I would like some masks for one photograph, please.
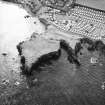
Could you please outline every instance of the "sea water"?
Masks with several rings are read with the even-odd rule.
[[[18,43],[27,39],[31,36],[33,32],[37,33],[41,33],[44,32],[44,28],[38,19],[39,18],[32,17],[24,10],[26,9],[23,9],[16,5],[11,3],[1,2],[0,0],[0,53],[9,53],[15,55],[17,54],[17,51],[16,46]],[[29,16],[29,18],[26,18],[26,16]]]

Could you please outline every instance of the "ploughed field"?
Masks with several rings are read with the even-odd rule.
[[[28,88],[23,88],[19,90],[20,91],[15,94],[10,96],[5,97],[2,97],[1,102],[4,104],[11,105],[76,105],[104,105],[105,101],[104,98],[105,94],[104,96],[105,89],[104,91],[105,75],[105,45],[100,41],[93,42],[92,40],[86,38],[82,38],[76,45],[74,50],[69,46],[67,42],[63,40],[60,41],[60,46],[58,50],[59,51],[55,51],[52,53],[46,54],[42,56],[35,62],[31,65],[28,70],[24,67],[23,68],[23,73],[26,77],[26,81],[28,85]],[[23,66],[25,66],[25,62],[24,60]],[[23,53],[22,58],[24,55]],[[38,64],[38,66],[35,65]]]

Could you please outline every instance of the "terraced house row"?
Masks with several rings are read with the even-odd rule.
[[[52,24],[59,28],[60,29],[61,29],[67,32],[72,32],[77,34],[81,36],[87,37],[98,40],[101,39],[105,38],[105,11],[100,10],[93,8],[78,4],[74,3],[72,7],[71,8],[70,7],[68,11],[63,14],[62,12],[61,14],[61,10],[52,8],[51,7],[47,7],[46,12],[44,11],[46,14],[44,14],[47,20],[48,21]]]
[[[72,7],[67,14],[66,12],[66,17],[66,18],[64,18],[65,16],[61,15],[60,16],[58,11],[58,13],[53,10],[54,11],[50,13],[49,18],[50,16],[49,20],[50,22],[59,28],[64,30],[68,32],[71,32],[76,33],[83,36],[92,38],[93,39],[101,39],[105,37],[105,12],[103,11],[101,11],[87,7],[84,7],[86,6],[76,4],[73,9]]]
[[[90,7],[80,4],[78,4],[76,0],[13,0],[16,2],[20,3],[25,9],[27,8],[34,16],[38,16],[38,18],[43,18],[51,24],[62,30],[64,30],[66,32],[71,32],[84,37],[88,37],[95,40],[100,40],[105,38],[105,11]]]

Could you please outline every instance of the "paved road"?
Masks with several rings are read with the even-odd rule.
[[[105,10],[105,0],[77,0],[77,3],[82,4],[95,8],[103,10]]]

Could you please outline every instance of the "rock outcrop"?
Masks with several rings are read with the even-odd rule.
[[[104,93],[105,89],[105,45],[101,40],[95,41],[91,40],[87,38],[82,38],[76,42],[78,38],[77,37],[77,36],[71,33],[69,34],[63,34],[60,30],[59,34],[55,29],[49,29],[51,30],[46,30],[49,31],[42,34],[34,34],[28,39],[23,41],[23,40],[18,44],[16,50],[16,44],[11,43],[14,45],[15,52],[17,49],[20,58],[18,62],[15,58],[13,58],[3,51],[2,55],[3,55],[0,62],[1,68],[4,74],[9,76],[10,80],[4,80],[3,81],[3,87],[5,84],[6,89],[4,89],[0,87],[0,92],[6,94],[0,96],[0,104],[5,105],[21,105],[19,104],[26,105],[24,104],[31,105],[85,105],[104,105],[105,101],[105,97]],[[13,74],[14,77],[16,81],[14,82],[12,81],[13,85],[10,85],[11,80],[13,80],[12,75],[9,75],[8,73],[4,66],[4,65],[8,66],[7,69],[13,71],[10,69],[14,69],[16,66],[16,69],[20,66],[20,68],[23,74],[24,74],[25,80],[24,82],[20,80]],[[26,1],[28,0],[22,0],[29,6],[27,2],[31,4],[31,2]],[[15,39],[17,40],[18,35],[14,36],[16,34],[13,34],[14,38]],[[46,21],[42,19],[41,21],[45,24],[47,22]],[[54,5],[58,5],[58,3],[56,0],[57,4],[54,1]],[[8,50],[13,47],[8,46]],[[32,8],[34,11],[34,4],[32,3],[33,8]],[[39,8],[38,9],[36,5],[36,12]],[[19,37],[21,40],[21,33]],[[16,89],[20,92],[14,91]],[[25,18],[29,18],[26,15]],[[54,32],[48,32],[52,30]],[[9,42],[7,40],[7,46]],[[49,23],[45,25],[47,26]],[[60,17],[59,15],[58,20]],[[14,51],[13,49],[11,52]],[[5,72],[4,71],[3,69],[5,69]],[[5,48],[4,45],[3,48]]]
[[[24,64],[24,67],[21,68],[25,69],[25,73],[26,71],[28,72],[29,70],[29,73],[31,68],[32,70],[32,64],[36,62],[41,62],[42,62],[43,59],[43,63],[44,62],[48,60],[46,59],[51,59],[52,57],[55,58],[53,57],[58,55],[58,54],[56,55],[52,53],[56,52],[55,53],[59,52],[59,42],[57,41],[45,39],[45,38],[39,36],[37,37],[32,37],[31,39],[21,43],[17,46],[17,48],[21,57],[22,57],[21,60],[22,64]],[[36,69],[36,67],[40,64],[37,63],[35,68],[35,66],[34,65],[34,69]],[[47,57],[46,55],[44,58],[43,54],[44,55],[48,54],[49,56]],[[41,59],[41,60],[40,60],[40,56],[41,57],[42,57]]]

